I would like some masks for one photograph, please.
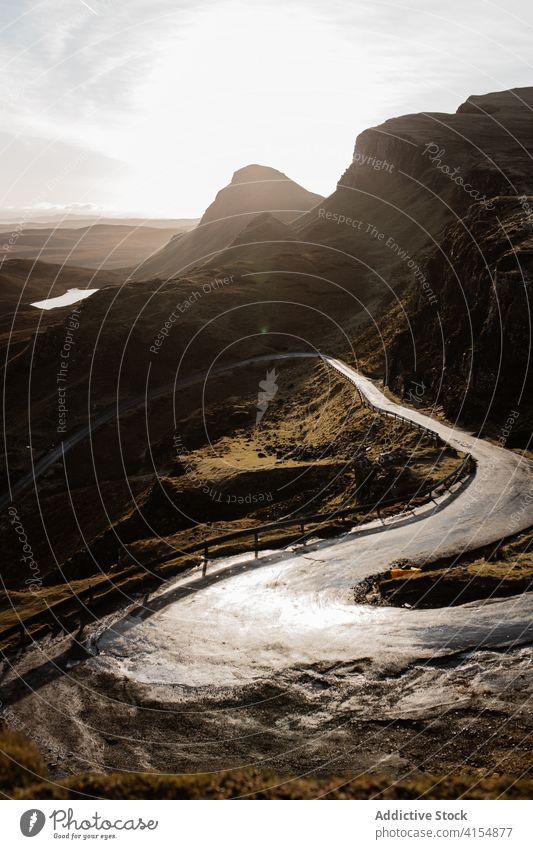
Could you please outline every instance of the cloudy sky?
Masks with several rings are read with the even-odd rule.
[[[40,211],[65,206],[156,216],[198,216],[236,169],[252,162],[275,166],[313,191],[329,194],[351,158],[355,137],[361,130],[395,115],[418,111],[453,111],[469,95],[533,83],[533,11],[530,0],[506,0],[505,5],[487,0],[394,0],[267,0],[127,0],[0,0],[1,125],[0,209],[30,207]]]

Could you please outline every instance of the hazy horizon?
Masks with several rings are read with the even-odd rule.
[[[4,114],[0,140],[4,161],[0,193],[1,210],[35,210],[35,214],[58,213],[74,205],[86,215],[198,218],[236,170],[252,162],[272,166],[313,192],[329,195],[349,163],[357,133],[390,117],[417,111],[453,112],[469,95],[530,84],[533,80],[528,57],[533,15],[524,0],[513,0],[504,8],[478,0],[467,7],[453,0],[443,13],[438,2],[430,0],[418,11],[403,0],[395,4],[365,0],[354,8],[339,0],[327,5],[307,0],[292,5],[203,0],[199,3],[134,0],[125,7],[103,0],[53,0],[33,5],[24,0],[16,11],[3,2],[0,35]]]

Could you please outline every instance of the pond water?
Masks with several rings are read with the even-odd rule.
[[[41,301],[31,303],[31,306],[41,309],[47,310],[67,306],[80,301],[88,297],[98,291],[98,289],[84,289],[72,288],[62,295],[55,297],[45,299]]]

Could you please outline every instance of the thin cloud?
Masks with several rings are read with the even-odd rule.
[[[2,155],[27,141],[28,156],[35,154],[36,140],[86,149],[88,160],[106,176],[105,196],[94,201],[138,208],[140,192],[149,212],[194,215],[202,212],[216,190],[231,178],[231,172],[253,160],[276,166],[314,191],[331,192],[350,157],[357,132],[397,114],[419,111],[453,111],[469,94],[531,83],[529,48],[533,19],[529,3],[512,0],[503,9],[486,0],[451,0],[444,6],[436,0],[361,0],[356,4],[342,0],[302,0],[289,6],[280,0],[246,3],[235,0],[132,0],[126,4],[106,0],[50,0],[43,4],[24,0],[17,6],[5,3],[0,7],[0,95],[4,108],[3,130],[12,134]],[[105,162],[124,163],[110,179]],[[73,199],[87,187],[72,178]],[[50,166],[50,156],[42,157],[43,169]]]

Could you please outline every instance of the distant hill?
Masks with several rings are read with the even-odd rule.
[[[57,227],[64,229],[73,229],[98,225],[114,225],[163,229],[169,229],[175,231],[183,231],[191,229],[197,225],[200,219],[196,218],[155,218],[133,217],[112,217],[89,215],[60,214],[39,216],[21,209],[17,214],[13,213],[0,212],[0,232],[11,231],[21,224],[27,229],[53,229]]]
[[[37,259],[46,262],[73,265],[79,267],[109,269],[131,266],[143,261],[152,253],[158,250],[176,234],[176,229],[139,225],[132,225],[117,223],[100,223],[82,227],[38,227],[33,229],[26,225],[22,226],[12,225],[8,231],[0,224],[0,251],[5,244],[9,248],[2,251],[10,258]]]
[[[235,172],[230,184],[219,191],[214,201],[207,209],[197,227],[189,232],[175,237],[163,248],[133,272],[132,279],[142,280],[160,277],[170,277],[187,271],[196,266],[200,266],[207,262],[216,263],[220,261],[219,253],[235,242],[256,217],[268,213],[280,222],[290,222],[322,201],[322,196],[308,191],[281,172],[266,166],[250,165]]]

